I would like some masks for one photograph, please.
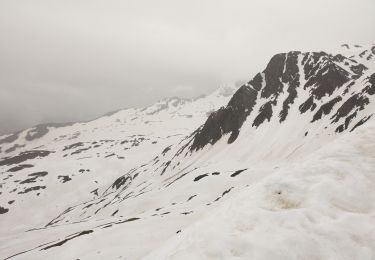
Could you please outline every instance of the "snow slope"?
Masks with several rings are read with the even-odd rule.
[[[14,229],[24,230],[37,226],[43,225],[71,205],[72,202],[77,203],[96,197],[108,187],[116,178],[142,162],[151,160],[158,152],[173,144],[202,124],[209,113],[227,102],[235,88],[223,87],[209,95],[192,100],[182,99],[174,97],[162,100],[151,106],[141,109],[132,109],[122,110],[86,123],[79,123],[63,126],[47,126],[47,131],[38,126],[15,134],[16,139],[11,142],[3,142],[1,146],[3,151],[2,155],[4,159],[0,164],[0,195],[0,206],[8,210],[5,214],[1,215],[0,229],[3,234]],[[12,229],[7,228],[10,223],[20,223]],[[26,136],[38,136],[33,139]],[[52,206],[44,209],[44,205]],[[17,148],[9,151],[13,147]]]
[[[167,99],[145,109],[128,109],[90,122],[61,127],[30,129],[0,139],[4,158],[0,160],[2,182],[0,206],[9,210],[0,215],[0,257],[14,259],[264,259],[375,259],[374,171],[375,155],[374,131],[375,85],[374,46],[347,46],[332,54],[321,52],[291,52],[274,55],[265,69],[231,95],[223,89],[197,100]]]
[[[185,229],[178,236],[174,236],[148,255],[145,259],[342,259],[375,259],[375,122],[373,121],[364,127],[344,135],[299,161],[283,165],[275,169],[259,174],[256,168],[251,171],[252,179],[244,182],[236,194],[224,201],[202,219]]]

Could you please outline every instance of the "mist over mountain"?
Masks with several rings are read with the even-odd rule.
[[[0,257],[6,259],[300,259],[373,259],[375,252],[375,228],[374,224],[375,204],[375,120],[375,45],[343,44],[334,51],[322,50],[307,52],[294,50],[274,54],[266,65],[240,86],[220,87],[210,94],[195,98],[168,97],[149,106],[119,110],[88,122],[64,124],[43,124],[0,137]]]
[[[375,260],[375,0],[235,0],[192,0],[186,1],[164,0],[54,0],[1,0],[0,8],[0,259],[11,260],[291,260]]]
[[[322,50],[334,52],[337,47],[343,43],[370,44],[374,42],[375,4],[374,0],[289,0],[285,1],[273,0],[238,0],[234,2],[222,0],[188,1],[161,0],[156,2],[148,0],[106,0],[57,1],[35,0],[1,0],[0,5],[0,105],[0,134],[12,133],[38,124],[87,121],[111,111],[124,108],[148,106],[165,97],[176,96],[190,98],[211,92],[223,85],[232,85],[238,81],[245,81],[263,69],[274,54],[297,50],[304,52]]]

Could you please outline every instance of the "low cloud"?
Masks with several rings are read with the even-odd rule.
[[[5,0],[0,2],[0,31],[2,39],[0,45],[0,134],[13,131],[40,123],[86,120],[115,109],[134,106],[145,106],[165,96],[197,96],[211,91],[220,85],[245,83],[258,71],[263,69],[269,59],[274,53],[292,50],[317,50],[334,48],[344,42],[365,44],[375,42],[374,23],[375,2],[371,0],[353,0],[309,1],[305,0],[231,1],[217,0],[195,1],[175,1],[171,0],[153,1],[84,0],[80,1]]]

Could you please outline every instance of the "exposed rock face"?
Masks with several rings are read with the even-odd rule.
[[[341,101],[342,100],[341,96],[338,96],[334,98],[326,103],[322,105],[321,106],[316,113],[315,113],[311,122],[313,122],[318,120],[322,118],[322,116],[329,114],[333,108],[335,104]]]
[[[12,157],[8,157],[1,160],[0,161],[0,166],[5,165],[9,165],[21,163],[27,160],[36,158],[48,156],[51,152],[50,151],[38,150],[34,150],[30,151],[27,151],[23,152],[18,155]]]
[[[288,115],[288,111],[290,107],[294,102],[297,96],[297,88],[300,84],[300,76],[298,66],[298,55],[301,53],[296,52],[292,52],[287,55],[286,65],[285,67],[285,71],[283,74],[282,79],[284,83],[289,83],[289,85],[287,91],[289,93],[288,97],[284,100],[283,105],[282,111],[281,111],[279,116],[280,118],[280,122],[284,121]]]
[[[305,56],[306,61],[302,61],[304,68],[306,83],[303,87],[305,89],[310,88],[311,93],[313,97],[317,100],[319,100],[326,95],[331,96],[334,90],[350,80],[350,76],[348,72],[333,62],[332,57],[323,52],[318,53],[313,53]]]
[[[226,108],[222,107],[217,111],[211,114],[202,128],[198,130],[191,148],[193,150],[197,150],[209,143],[213,144],[220,139],[223,134],[232,133],[228,141],[230,143],[234,141],[237,137],[240,129],[247,116],[250,114],[255,104],[257,96],[257,91],[249,85],[243,85],[233,96]]]

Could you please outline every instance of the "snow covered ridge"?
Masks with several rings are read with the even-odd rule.
[[[375,174],[375,131],[375,75],[374,46],[347,46],[335,53],[317,52],[289,52],[275,55],[263,71],[231,95],[229,90],[220,89],[210,95],[193,100],[174,98],[164,99],[147,108],[122,110],[90,122],[65,125],[43,126],[0,138],[1,155],[0,164],[0,258],[13,259],[269,259],[375,259]]]
[[[0,136],[0,153],[7,156],[15,152],[18,152],[37,147],[37,145],[48,145],[45,143],[52,139],[55,141],[64,141],[68,137],[72,139],[82,139],[85,134],[91,138],[92,133],[103,131],[107,134],[106,130],[109,128],[113,130],[120,126],[127,124],[135,125],[140,122],[151,122],[152,118],[167,119],[179,117],[184,118],[191,118],[193,115],[199,120],[206,117],[206,113],[227,102],[228,96],[232,95],[235,89],[234,87],[221,87],[214,92],[207,96],[194,99],[187,99],[176,97],[166,98],[161,100],[150,106],[143,108],[135,108],[120,110],[108,113],[103,116],[89,122],[67,123],[55,123],[43,124],[8,135]]]

